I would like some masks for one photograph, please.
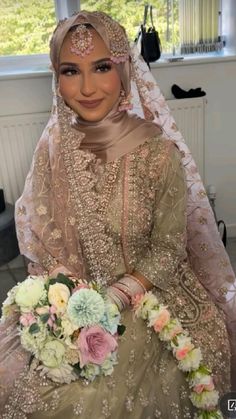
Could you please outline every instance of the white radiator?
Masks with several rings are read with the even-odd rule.
[[[50,113],[45,113],[16,115],[0,117],[0,188],[3,188],[6,201],[13,204],[21,194],[23,190],[25,179],[30,167],[34,150],[48,119]]]
[[[206,97],[200,97],[198,98],[167,100],[168,105],[175,120],[179,130],[182,134],[184,139],[190,150],[196,163],[198,170],[203,180],[204,180],[204,159],[205,129],[205,113]]]
[[[44,113],[15,115],[4,117],[0,117],[0,188],[3,188],[5,196],[7,202],[14,203],[21,194],[23,190],[25,179],[30,167],[34,150],[37,142],[46,124],[49,117],[49,112]],[[204,179],[204,114],[205,98],[195,98],[193,99],[171,100],[167,101],[175,119],[178,127],[181,132],[193,155],[198,167],[200,174]]]

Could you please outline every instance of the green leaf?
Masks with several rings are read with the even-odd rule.
[[[38,324],[37,323],[33,323],[30,327],[29,329],[29,333],[34,334],[39,332],[40,330],[40,328]]]
[[[57,326],[59,326],[60,327],[62,322],[61,318],[56,318],[55,322]]]
[[[56,330],[53,332],[54,336],[56,336],[58,339],[61,334],[61,330]]]
[[[50,315],[49,313],[45,313],[45,314],[40,315],[40,319],[44,324],[47,323],[48,319],[49,319]]]
[[[49,286],[57,283],[61,283],[65,285],[71,290],[75,287],[75,285],[73,281],[64,275],[60,273],[59,273],[57,277],[55,278],[51,278],[49,281]]]
[[[123,325],[118,325],[117,331],[119,336],[123,335],[126,329],[127,328]]]
[[[82,370],[80,366],[80,365],[79,361],[78,363],[73,365],[73,367],[75,371],[78,375],[80,374]]]

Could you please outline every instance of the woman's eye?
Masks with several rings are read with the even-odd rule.
[[[106,72],[111,70],[112,66],[112,64],[110,63],[101,63],[103,64],[98,64],[96,67],[96,71],[99,72]]]
[[[78,70],[74,68],[62,68],[60,72],[63,75],[69,76],[73,76],[78,74]]]

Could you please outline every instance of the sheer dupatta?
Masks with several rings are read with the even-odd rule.
[[[190,151],[177,127],[169,108],[154,78],[148,68],[146,64],[139,55],[136,47],[132,47],[132,94],[133,112],[161,126],[164,136],[175,142],[182,154],[182,161],[185,169],[188,188],[187,216],[187,249],[190,262],[193,270],[213,300],[225,312],[227,325],[231,340],[233,363],[233,369],[236,373],[236,282],[235,275],[231,266],[230,261],[220,237],[211,207],[195,163]],[[234,385],[236,389],[236,383]]]

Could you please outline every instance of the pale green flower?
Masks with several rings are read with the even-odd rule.
[[[60,366],[60,368],[50,368],[43,366],[39,366],[37,369],[41,371],[40,374],[42,376],[46,375],[48,378],[57,383],[63,384],[65,383],[69,384],[73,381],[77,380],[78,376],[74,371],[73,367],[67,364],[63,364],[65,365]]]
[[[96,324],[101,320],[104,314],[105,308],[104,300],[98,292],[92,289],[84,288],[75,292],[70,298],[68,302],[67,312],[68,316],[73,324],[74,324],[79,328],[88,326]]]
[[[113,352],[109,358],[105,360],[103,364],[101,365],[101,369],[102,373],[106,376],[108,376],[112,374],[114,369],[114,365],[116,365],[118,364],[117,357],[117,353],[115,352]]]
[[[32,353],[38,358],[40,350],[42,349],[47,339],[48,332],[47,331],[46,325],[42,324],[44,323],[39,323],[39,327],[40,329],[37,333],[33,333],[33,334],[29,332],[29,327],[24,327],[20,332],[20,338],[22,346],[28,351]]]
[[[41,350],[38,359],[47,367],[52,368],[56,368],[60,367],[63,361],[65,352],[65,347],[63,343],[55,339],[51,340],[48,340],[45,344]]]
[[[21,307],[21,311],[25,312],[29,311],[36,306],[39,302],[47,297],[47,294],[44,286],[45,284],[44,277],[40,277],[34,276],[36,277],[28,277],[25,281],[20,284],[19,285],[16,291],[15,297],[15,301],[17,305]]]
[[[90,381],[92,381],[94,380],[96,376],[100,375],[100,367],[98,365],[94,364],[87,364],[82,370],[80,374],[81,376]]]

